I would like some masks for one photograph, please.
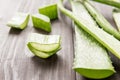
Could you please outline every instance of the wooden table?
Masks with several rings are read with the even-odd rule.
[[[6,25],[7,21],[9,21],[13,15],[17,12],[28,12],[31,14],[38,13],[38,7],[57,2],[59,0],[0,0],[0,80],[89,80],[91,79],[87,79],[74,72],[74,70],[72,70],[72,66],[74,55],[73,43],[74,41],[74,32],[72,28],[71,21],[69,18],[64,15],[60,13],[59,14],[59,19],[54,21],[52,21],[52,32],[50,33],[46,33],[41,30],[33,28],[31,20],[30,21],[27,28],[26,29],[22,31],[8,27]],[[28,49],[26,45],[26,40],[29,33],[31,33],[34,32],[44,34],[57,34],[62,36],[62,49],[55,55],[49,58],[44,60],[34,56]],[[113,26],[115,26],[113,21],[111,11],[112,11],[111,7],[103,5],[96,3],[94,3],[100,12],[110,21]],[[120,80],[120,60],[119,60],[111,54],[110,55],[114,65],[117,72],[117,73],[109,78],[103,80]],[[66,5],[68,4],[67,2]]]

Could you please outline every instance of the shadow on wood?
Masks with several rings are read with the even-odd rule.
[[[58,57],[56,54],[46,59],[43,59],[36,56],[32,57],[33,64],[39,71],[43,73],[44,71],[44,73],[48,73],[49,71],[50,70],[52,70],[53,67],[54,70],[57,65]],[[51,73],[52,72],[50,72],[50,73]],[[51,68],[51,69],[50,69],[50,68]]]
[[[9,34],[14,34],[19,35],[23,30],[18,29],[14,28],[11,28],[9,32]]]
[[[36,30],[34,31],[42,34],[47,34],[45,35],[49,34],[50,34],[50,33],[38,28],[33,27],[35,28],[32,29]]]
[[[54,62],[55,63],[57,61],[58,57],[55,53],[54,55],[48,58],[44,59],[40,58],[36,56],[33,56],[32,59],[35,63],[44,62],[46,63],[51,62],[49,63]]]

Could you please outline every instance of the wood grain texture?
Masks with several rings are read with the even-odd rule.
[[[33,28],[31,20],[30,21],[26,29],[22,31],[20,30],[14,29],[6,26],[7,21],[9,21],[12,16],[17,12],[28,12],[31,14],[38,13],[38,8],[45,5],[55,3],[59,0],[0,0],[0,80],[90,80],[83,77],[78,74],[75,73],[73,69],[72,71],[72,65],[74,56],[74,52],[73,47],[74,41],[73,43],[74,35],[73,37],[74,32],[72,28],[71,21],[69,18],[64,15],[60,13],[59,14],[59,19],[54,21],[52,21],[52,31],[51,33],[47,33],[41,30]],[[62,36],[62,49],[57,53],[58,54],[53,56],[48,59],[41,59],[37,57],[34,56],[28,49],[26,45],[27,36],[33,32],[44,34],[57,34]],[[107,6],[101,5],[96,4],[96,6],[111,23],[115,26],[113,21],[111,11],[112,10],[111,8]],[[119,80],[120,78],[120,69],[119,64],[120,66],[120,61],[115,57],[111,54],[110,54],[112,58],[113,63],[117,72],[117,73],[109,78],[103,80]],[[69,7],[68,3],[65,3],[67,7]]]
[[[1,0],[0,3],[0,17],[1,15],[0,24],[0,67],[0,80],[74,80],[75,78],[75,73],[72,69],[73,55],[73,46],[72,29],[71,27],[67,27],[67,26],[71,26],[71,22],[66,18],[64,16],[64,20],[65,20],[64,22],[61,16],[59,20],[52,21],[52,32],[50,33],[46,33],[41,30],[33,28],[31,21],[29,23],[26,29],[22,31],[8,27],[6,25],[7,21],[17,12],[28,12],[31,14],[38,13],[38,8],[45,5],[50,4],[57,2],[56,0]],[[34,56],[28,49],[26,45],[27,36],[33,32],[44,34],[57,34],[62,36],[62,50],[61,50],[55,55],[49,58],[44,60]]]

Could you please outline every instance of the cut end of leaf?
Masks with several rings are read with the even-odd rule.
[[[17,13],[10,21],[9,20],[7,24],[10,28],[11,27],[19,29],[23,29],[27,26],[29,19],[29,14],[27,13],[19,13],[21,12]]]
[[[31,52],[35,55],[42,58],[48,58],[50,55],[43,52],[37,50],[32,47],[31,44],[28,43],[27,45]]]
[[[34,14],[36,15],[32,15],[32,19],[33,25],[34,27],[39,28],[48,32],[51,32],[51,25],[50,20],[47,16],[40,14]]]
[[[105,69],[106,70],[101,69],[97,69],[96,70],[94,69],[79,68],[75,68],[75,71],[81,74],[82,76],[93,79],[101,79],[106,78],[110,76],[116,72],[111,70],[107,70]]]
[[[28,41],[28,45],[27,43],[28,47],[32,53],[39,57],[43,58],[47,58],[54,54],[61,49],[60,42],[60,36],[58,35],[43,35],[35,33],[32,33],[29,37]]]
[[[47,16],[52,20],[55,19],[59,18],[58,17],[57,4],[54,4],[50,5],[39,8],[39,13]]]
[[[37,50],[39,50],[43,52],[53,52],[57,50],[59,48],[60,44],[59,43],[49,44],[42,44],[34,42],[33,42],[28,43],[32,45],[31,46],[35,48]]]

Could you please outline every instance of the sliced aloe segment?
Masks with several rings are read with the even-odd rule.
[[[34,27],[39,28],[48,32],[51,32],[51,25],[50,20],[47,16],[40,14],[34,14],[33,16],[32,14],[32,19],[33,25]]]
[[[31,46],[38,50],[42,51],[43,52],[52,52],[58,49],[60,45],[60,43],[48,44],[42,44],[34,42],[30,42]]]
[[[114,28],[113,27],[104,17],[101,13],[96,10],[94,6],[91,5],[88,1],[84,1],[84,4],[86,8],[91,15],[96,21],[99,25],[99,26],[103,28],[103,30],[104,30],[115,37],[120,40],[120,33]]]
[[[23,13],[20,12],[16,13],[16,14],[9,22],[8,20],[7,26],[19,29],[23,29],[26,28],[27,25],[29,20],[29,14],[27,13]]]
[[[31,47],[29,49],[36,55],[42,58],[47,58],[54,54],[61,49],[60,43],[61,45],[60,40],[61,39],[59,35],[44,35],[35,33],[31,33],[28,39],[28,47]]]
[[[115,0],[92,0],[90,1],[94,1],[98,2],[112,6],[117,7],[115,8],[120,8],[120,2],[118,2]]]
[[[43,52],[39,51],[35,49],[29,44],[28,43],[28,47],[32,53],[33,53],[37,56],[43,58],[48,58],[50,55]]]
[[[43,52],[34,48],[29,42],[27,45],[31,52],[37,56],[41,58],[47,58],[51,56],[61,49],[59,45],[59,49],[58,47],[55,51],[51,52]]]
[[[113,12],[113,18],[118,28],[118,29],[120,33],[120,9],[114,9]]]
[[[108,56],[105,48],[97,41],[90,35],[83,30],[84,29],[79,28],[79,27],[75,22],[75,55],[73,69],[74,69],[79,73],[84,76],[90,78],[98,79],[105,78],[113,74],[114,72],[115,74],[115,71]],[[83,17],[89,20],[89,24],[95,24],[91,18],[86,16],[87,15],[89,15],[84,6],[79,2],[71,1],[73,12],[75,14],[82,14],[77,17],[79,18],[81,16],[85,16]]]
[[[93,24],[95,23],[91,16],[87,14],[82,13],[82,12],[78,14],[74,14],[70,11],[64,8],[62,2],[62,0],[58,3],[58,6],[61,11],[68,16],[78,24],[79,26],[80,27],[85,31],[87,32],[92,36],[100,43],[110,51],[117,57],[120,59],[120,41],[115,38],[111,35],[103,30],[104,29],[99,28],[96,24]],[[92,21],[93,23],[91,23]],[[85,18],[86,17],[88,18]]]
[[[39,13],[47,16],[52,20],[58,18],[57,5],[58,4],[53,4],[39,8]]]

